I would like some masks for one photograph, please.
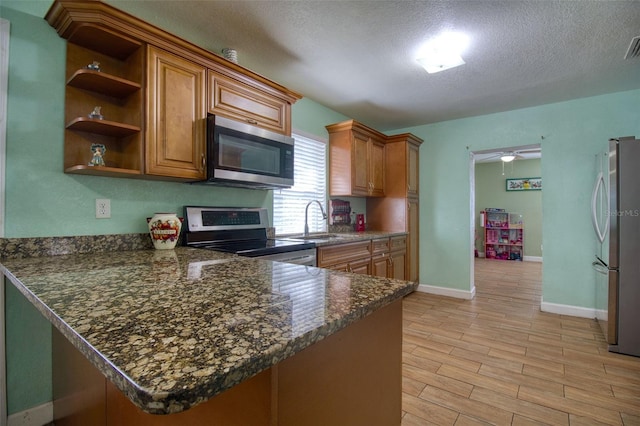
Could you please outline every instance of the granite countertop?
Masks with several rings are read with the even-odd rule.
[[[137,406],[149,413],[160,414],[180,412],[202,402],[260,372],[359,319],[415,290],[416,283],[346,273],[311,267],[241,257],[217,252],[180,247],[169,251],[140,250],[108,253],[80,254],[1,260],[0,269],[18,289],[81,352]]]

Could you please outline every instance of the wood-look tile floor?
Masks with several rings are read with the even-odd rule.
[[[424,425],[603,425],[640,425],[640,358],[608,353],[599,325],[593,320],[540,312],[542,263],[476,259],[475,268],[476,297],[470,301],[416,292],[405,298],[403,318],[403,426]]]

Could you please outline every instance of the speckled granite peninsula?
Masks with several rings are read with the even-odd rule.
[[[345,273],[310,267],[258,260],[196,249],[178,248],[168,251],[141,250],[117,252],[80,254],[1,260],[0,269],[22,293],[91,363],[137,406],[147,413],[164,414],[181,412],[205,401],[298,353],[355,322],[398,300],[415,289],[415,283]]]

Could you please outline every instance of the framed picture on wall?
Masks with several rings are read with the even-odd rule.
[[[521,191],[538,190],[542,190],[542,177],[532,177],[530,178],[522,178],[506,179],[506,191]]]

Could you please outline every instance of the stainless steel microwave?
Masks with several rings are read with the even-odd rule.
[[[249,124],[209,114],[207,118],[207,179],[204,183],[260,189],[289,188],[294,184],[294,139],[290,137],[263,129]]]

